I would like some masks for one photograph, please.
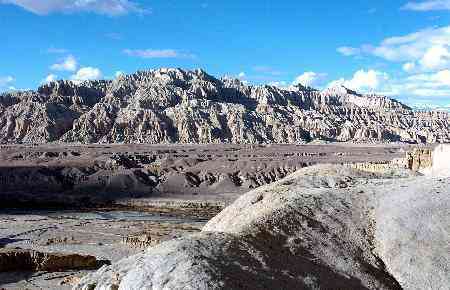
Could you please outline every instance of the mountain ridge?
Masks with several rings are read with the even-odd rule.
[[[191,71],[182,69],[163,68],[119,76],[113,80],[105,80],[77,82],[62,80],[42,85],[35,91],[13,92],[0,94],[0,143],[36,143],[59,142],[97,143],[304,143],[315,141],[370,143],[400,142],[411,143],[450,142],[450,114],[443,112],[418,112],[396,100],[384,96],[360,94],[344,87],[332,88],[322,91],[304,87],[300,85],[289,90],[267,85],[261,86],[248,85],[237,79],[216,78],[199,69]]]

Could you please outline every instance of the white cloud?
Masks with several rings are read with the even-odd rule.
[[[295,85],[300,84],[304,86],[311,87],[317,84],[317,83],[325,78],[326,74],[311,72],[306,72],[301,75],[297,76],[293,83],[291,84]]]
[[[57,75],[53,74],[49,74],[41,83],[45,84],[48,83],[55,81],[57,79]]]
[[[380,88],[386,95],[408,97],[411,101],[412,104],[418,97],[428,99],[430,104],[440,99],[450,99],[450,70],[442,70],[435,73],[427,73],[417,74],[402,78],[396,79],[388,79]]]
[[[408,81],[415,82],[421,82],[417,84],[419,85],[417,86],[427,87],[446,87],[450,88],[450,70],[443,70],[436,73],[430,74],[424,74],[414,75],[407,78]]]
[[[444,70],[437,73],[433,76],[432,80],[436,81],[444,86],[450,87],[450,70]]]
[[[368,45],[363,45],[359,48],[347,48],[347,54],[358,50],[363,54],[376,56],[392,62],[409,63],[415,63],[419,64],[418,69],[426,71],[450,68],[450,26],[429,28],[405,35],[386,38],[378,46]]]
[[[415,68],[416,66],[414,62],[408,62],[406,63],[402,66],[402,67],[404,71],[408,72],[412,72]]]
[[[346,56],[352,56],[359,55],[361,53],[361,49],[352,47],[345,46],[337,48],[337,51],[342,54]]]
[[[436,45],[429,48],[421,59],[420,63],[423,67],[427,69],[432,70],[443,68],[444,68],[450,65],[450,52],[448,48],[450,46]]]
[[[414,2],[409,2],[405,5],[401,8],[405,10],[419,11],[423,11],[444,10],[450,10],[450,0],[426,0],[428,1]]]
[[[369,91],[373,91],[382,87],[389,79],[389,77],[387,73],[382,72],[374,70],[360,70],[355,72],[353,76],[350,80],[341,79],[333,81],[327,87],[334,87],[332,86],[342,85],[350,89],[365,92]]]
[[[70,55],[69,55],[60,63],[53,64],[50,68],[53,70],[60,71],[74,71],[77,69],[78,65],[77,61],[74,56]]]
[[[143,58],[147,59],[156,58],[195,58],[195,55],[188,53],[182,52],[172,49],[154,50],[156,49],[125,49],[123,52],[128,55],[131,56]]]
[[[369,70],[367,71],[363,70],[359,70],[354,74],[353,78],[345,83],[349,88],[359,90],[368,90],[366,89],[374,90],[379,88],[381,84],[389,79],[389,77],[386,73],[374,70]]]
[[[245,72],[241,72],[238,74],[238,78],[242,79],[246,77],[246,76]]]
[[[71,79],[75,81],[95,80],[100,79],[103,75],[100,69],[92,67],[82,67],[75,73],[77,74],[72,75]]]
[[[19,6],[33,13],[40,15],[46,15],[52,13],[62,12],[63,13],[86,12],[90,12],[112,16],[124,15],[130,13],[148,13],[149,11],[139,6],[136,2],[128,0],[0,0],[0,4],[11,4]]]
[[[427,72],[414,74],[396,78],[392,78],[386,73],[374,70],[360,70],[354,73],[352,79],[346,79],[342,78],[329,83],[327,87],[343,86],[361,93],[374,93],[402,99],[405,103],[415,107],[418,102],[428,105],[431,105],[446,102],[450,99],[450,68],[436,72]]]

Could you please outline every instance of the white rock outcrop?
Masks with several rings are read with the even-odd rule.
[[[74,289],[304,289],[443,289],[450,285],[449,228],[448,209],[450,205],[450,180],[425,177],[396,178],[357,171],[347,167],[323,165],[302,169],[282,180],[249,192],[242,196],[209,222],[201,233],[163,243],[142,253],[101,269],[97,272],[84,277]]]
[[[432,166],[430,171],[431,175],[435,176],[446,177],[450,177],[450,144],[442,144],[435,148],[432,154]]]

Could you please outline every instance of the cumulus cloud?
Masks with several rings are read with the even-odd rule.
[[[53,74],[49,74],[41,83],[45,84],[48,83],[55,81],[58,78],[57,75]]]
[[[413,71],[414,70],[416,66],[414,62],[408,62],[404,64],[403,65],[402,67],[404,71],[409,72]]]
[[[407,97],[413,101],[418,98],[426,98],[431,103],[441,100],[448,100],[450,97],[450,70],[442,70],[434,73],[427,73],[415,74],[404,78],[394,79],[387,83],[384,88],[387,93],[394,96],[403,96]]]
[[[82,67],[75,73],[77,74],[72,75],[71,79],[75,81],[95,80],[102,78],[103,75],[100,69],[92,67]]]
[[[195,58],[195,55],[189,53],[181,52],[177,50],[171,49],[164,49],[160,50],[154,49],[126,49],[122,52],[130,56],[143,58],[147,59],[156,58]]]
[[[118,16],[130,13],[148,13],[149,11],[141,7],[133,1],[125,0],[0,0],[0,4],[11,4],[19,6],[26,10],[39,15],[45,15],[60,12],[64,13],[85,12],[90,12],[112,16]]]
[[[238,74],[238,78],[242,79],[246,77],[246,76],[245,72],[241,72]]]
[[[347,87],[360,90],[364,90],[369,89],[374,90],[379,88],[381,84],[389,79],[389,77],[386,73],[374,70],[369,70],[367,71],[363,70],[359,70],[354,74],[353,78],[346,83]]]
[[[347,48],[348,52],[353,51],[359,51],[363,54],[376,56],[392,62],[409,63],[417,63],[420,69],[429,71],[450,68],[450,26],[443,27],[429,28],[405,35],[387,38],[378,45],[363,45],[357,48]]]
[[[410,76],[407,79],[408,81],[413,82],[420,82],[419,86],[431,88],[442,87],[446,87],[450,88],[450,70],[443,70],[436,73],[428,74],[421,74]]]
[[[309,71],[311,72],[306,72],[301,75],[297,76],[292,84],[295,85],[300,84],[304,86],[311,87],[318,84],[318,82],[324,79],[326,75],[326,74],[319,73],[313,72]]]
[[[356,90],[362,92],[373,91],[381,88],[383,84],[389,80],[389,75],[386,73],[370,69],[371,70],[359,70],[355,72],[352,78],[348,80],[344,79],[341,79],[333,81],[327,87],[334,87],[332,86],[342,85],[350,89]]]
[[[430,47],[425,53],[423,57],[419,61],[422,66],[427,69],[432,70],[443,68],[450,66],[450,53],[449,48],[450,46],[439,45],[435,45],[435,46]]]
[[[402,77],[392,78],[387,73],[374,70],[360,70],[354,73],[352,79],[339,79],[332,82],[327,86],[330,87],[341,85],[359,92],[365,93],[370,92],[393,97],[400,97],[408,103],[412,105],[419,100],[426,100],[429,104],[441,102],[450,99],[450,70],[446,69],[435,72],[418,73]]]
[[[413,2],[409,2],[402,7],[402,9],[406,10],[417,11],[423,11],[444,10],[450,10],[450,0],[429,0],[427,1]]]
[[[77,61],[75,57],[71,55],[70,55],[66,57],[62,62],[54,64],[50,67],[50,69],[58,71],[74,71],[77,69],[78,65]]]

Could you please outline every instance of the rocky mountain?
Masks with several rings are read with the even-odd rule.
[[[113,80],[81,82],[59,81],[46,84],[33,91],[7,93],[0,96],[0,143],[13,143],[79,142],[84,143],[303,143],[320,140],[346,142],[396,142],[421,143],[450,142],[450,114],[443,112],[417,112],[397,101],[383,96],[359,94],[344,87],[338,87],[320,91],[300,86],[288,90],[272,86],[252,86],[235,79],[217,79],[200,70],[164,69],[141,71],[131,75],[123,75]]]

